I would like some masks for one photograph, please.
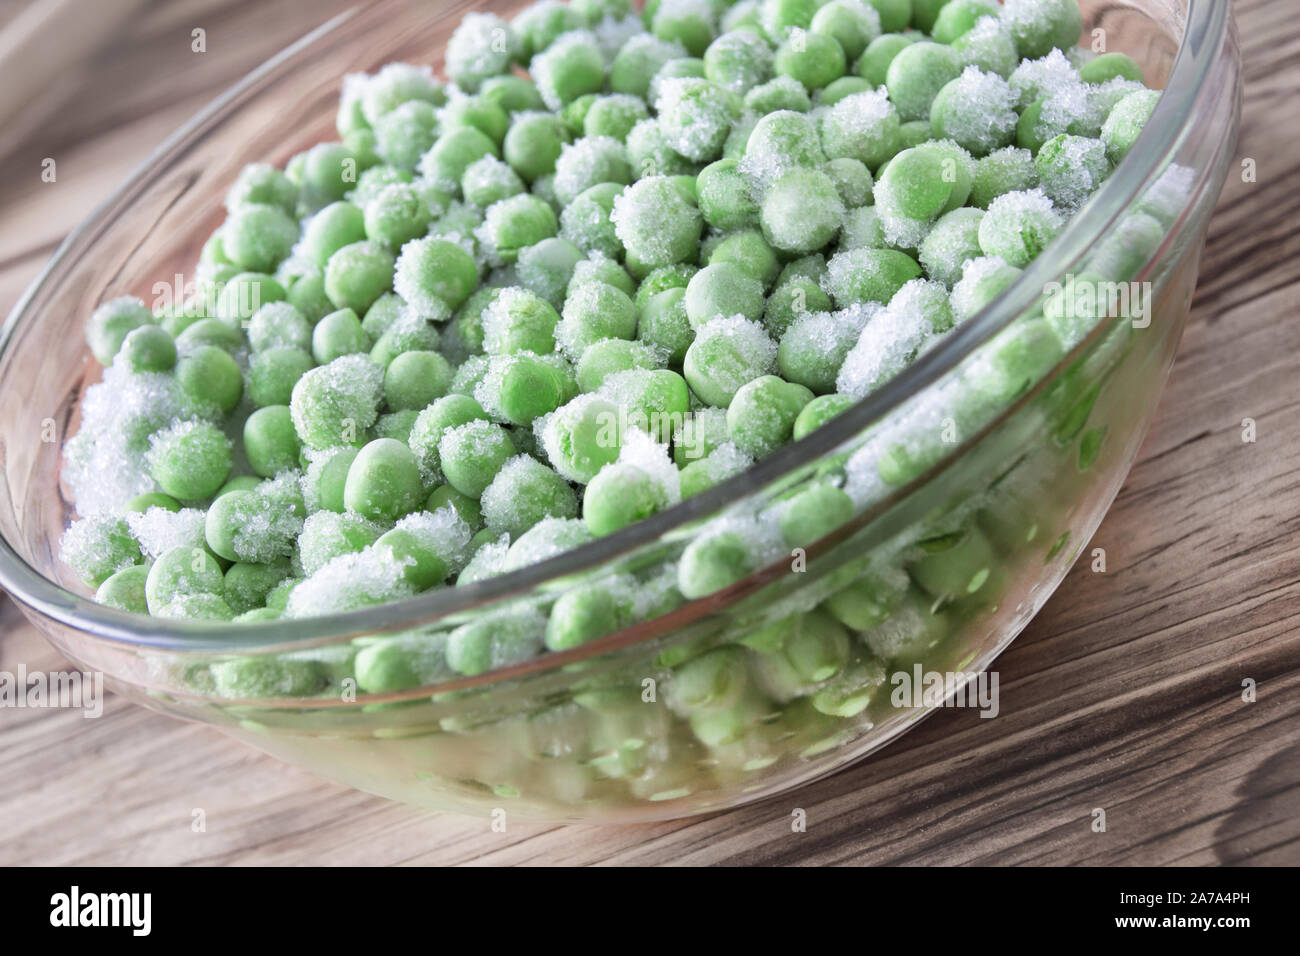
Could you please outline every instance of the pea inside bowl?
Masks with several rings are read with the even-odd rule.
[[[188,125],[67,242],[8,320],[0,362],[7,485],[0,501],[0,579],[62,651],[145,705],[214,724],[269,752],[360,788],[422,805],[482,812],[502,805],[545,819],[621,820],[683,815],[755,799],[839,768],[893,738],[942,702],[922,686],[931,673],[952,693],[972,682],[1045,601],[1101,518],[1134,456],[1185,321],[1205,226],[1236,136],[1236,47],[1221,5],[1084,5],[1072,40],[1101,28],[1113,57],[1052,58],[1043,68],[1124,80],[1129,60],[1161,95],[1139,136],[1139,103],[1102,137],[1052,131],[1053,97],[1003,94],[988,17],[961,3],[888,55],[872,40],[834,77],[818,47],[848,49],[871,32],[858,21],[770,25],[771,80],[750,74],[759,33],[702,43],[687,5],[665,5],[644,34],[555,30],[535,10],[511,23],[506,57],[533,55],[533,102],[519,77],[466,56],[451,21],[395,3],[357,11],[326,26],[260,69]],[[104,378],[166,374],[221,412],[160,422],[139,437],[152,497],[116,543],[142,552],[111,597],[150,616],[91,602],[77,576],[106,551],[60,547],[70,519],[131,472],[33,439],[32,407],[72,437],[94,420],[101,368]],[[516,106],[497,147],[489,111],[452,97],[430,145],[427,110],[378,102],[398,83],[379,83],[338,111],[339,77],[398,61],[444,65]],[[99,315],[87,354],[83,323],[102,303],[146,292],[197,261],[229,267],[208,317],[184,313],[192,288],[145,317],[120,304]],[[423,216],[440,197],[341,174],[368,144],[393,170],[415,165],[433,191],[460,174],[437,224]],[[1060,19],[1020,19],[1012,3],[1000,18],[1016,46],[1050,57]],[[290,554],[248,559],[293,509],[304,499]],[[283,479],[295,443],[318,453],[314,484]],[[663,43],[678,43],[686,61],[665,76],[636,65]],[[202,511],[202,542],[175,545],[179,512]],[[402,582],[376,578],[367,553],[396,557]],[[265,272],[298,256],[325,261],[294,276]],[[755,119],[732,166],[723,153],[747,114]],[[583,135],[554,148],[584,95]],[[272,119],[287,101],[306,105],[291,131]],[[635,107],[661,79],[651,127]],[[347,207],[350,184],[389,198]],[[1095,194],[1078,192],[1105,162],[1115,167]],[[264,570],[282,559],[295,582],[282,589]],[[498,290],[476,316],[460,310],[485,288]],[[993,123],[969,128],[970,108],[991,104]],[[697,80],[735,94],[712,104]],[[406,308],[370,316],[386,293]],[[930,346],[890,350],[919,331]],[[357,550],[331,554],[334,539],[363,542]],[[617,455],[598,434],[613,419]],[[607,15],[590,4],[564,16]]]

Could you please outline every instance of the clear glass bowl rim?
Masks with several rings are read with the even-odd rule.
[[[805,438],[788,445],[738,475],[649,518],[546,561],[463,587],[442,588],[399,601],[331,615],[269,622],[254,628],[226,623],[195,623],[141,616],[108,608],[53,582],[21,558],[9,541],[0,535],[0,583],[17,601],[52,619],[101,640],[165,651],[264,653],[290,651],[384,631],[414,628],[611,562],[690,523],[707,516],[827,454],[948,373],[1042,297],[1045,285],[1079,262],[1173,157],[1182,141],[1230,29],[1231,5],[1210,0],[1190,0],[1176,58],[1158,105],[1134,147],[1097,194],[1054,240],[1050,256],[1039,257],[996,299],[893,380]],[[15,332],[29,317],[30,305],[45,284],[57,280],[71,249],[82,236],[106,227],[105,217],[130,195],[147,187],[155,173],[231,109],[239,109],[245,94],[288,61],[300,55],[363,11],[356,7],[333,18],[266,61],[200,111],[159,146],[63,242],[13,308],[0,331],[0,361],[7,355]],[[603,639],[562,654],[545,655],[558,665],[609,651]],[[929,471],[894,492],[903,495],[930,479]],[[1048,374],[1049,378],[1073,360],[1073,352]]]

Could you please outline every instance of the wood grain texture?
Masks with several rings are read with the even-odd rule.
[[[696,820],[604,828],[513,825],[493,834],[486,821],[425,813],[325,783],[243,747],[206,727],[177,723],[112,697],[98,721],[58,710],[0,710],[0,762],[19,771],[0,776],[0,863],[175,864],[1131,864],[1300,864],[1300,308],[1300,127],[1281,121],[1300,81],[1300,21],[1285,0],[1241,0],[1236,5],[1246,71],[1246,96],[1239,153],[1258,162],[1258,182],[1230,178],[1211,227],[1193,313],[1158,415],[1137,464],[1093,543],[1107,550],[1107,573],[1077,566],[1045,609],[999,661],[1002,712],[994,721],[963,709],[941,712],[876,756],[828,779],[755,806]],[[158,6],[82,68],[84,89],[7,157],[0,190],[0,304],[6,311],[63,235],[152,147],[213,94],[345,3],[186,0]],[[59,658],[7,601],[0,611],[0,670],[58,668]],[[189,54],[189,30],[200,22],[209,28],[209,55]],[[57,192],[39,182],[39,160],[59,156]],[[1107,809],[1108,832],[1090,832],[1094,807]],[[807,833],[791,833],[790,812],[807,810]],[[1242,703],[1241,681],[1258,681],[1258,702]],[[1258,442],[1240,441],[1244,417],[1257,421]],[[206,832],[190,828],[194,809],[205,811]],[[2,2],[0,24],[16,5]]]

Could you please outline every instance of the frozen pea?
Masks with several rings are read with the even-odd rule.
[[[432,218],[428,205],[418,189],[411,184],[397,183],[385,187],[376,197],[367,204],[364,213],[364,227],[366,237],[381,244],[390,249],[400,248],[406,242],[424,235]]]
[[[507,74],[493,77],[483,82],[478,92],[483,100],[499,107],[508,113],[514,114],[530,110],[540,110],[544,108],[544,104],[534,84],[526,78]]]
[[[1114,164],[1118,164],[1131,148],[1150,116],[1159,98],[1159,92],[1154,90],[1143,90],[1127,95],[1113,107],[1102,126],[1100,135],[1105,147],[1106,157]]]
[[[706,222],[717,229],[728,231],[757,223],[758,209],[751,195],[748,183],[740,171],[738,162],[733,159],[724,159],[713,163],[701,171],[697,180],[697,192],[700,211]]]
[[[132,497],[122,508],[122,514],[143,513],[154,507],[159,507],[172,512],[180,511],[182,507],[180,502],[168,495],[156,492],[150,492]]]
[[[524,352],[494,358],[481,385],[474,392],[497,416],[515,425],[528,426],[536,419],[556,409],[576,393],[577,387],[567,369],[558,367],[556,362]]]
[[[837,253],[859,248],[883,248],[888,246],[879,212],[874,206],[863,206],[849,209],[846,213],[845,222],[836,246]]]
[[[235,613],[221,595],[206,593],[177,595],[171,602],[158,608],[152,612],[156,617],[185,619],[205,621],[232,621]]]
[[[264,204],[277,207],[290,214],[295,212],[298,196],[298,189],[285,173],[266,163],[254,163],[244,166],[225,196],[226,209],[231,210],[246,203]]]
[[[740,97],[708,80],[689,77],[665,80],[656,102],[659,128],[667,144],[679,154],[697,162],[707,162],[719,158],[735,118],[741,113]]]
[[[1081,10],[1076,0],[1004,0],[1001,19],[1015,40],[1018,52],[1023,58],[1030,59],[1046,56],[1053,48],[1068,50],[1078,42],[1083,27]]]
[[[909,581],[905,572],[897,568],[871,569],[855,581],[832,595],[824,604],[825,609],[844,625],[858,631],[867,631],[877,627],[887,619],[901,603],[908,590]]]
[[[625,411],[629,424],[649,433],[658,441],[665,442],[669,440],[673,424],[686,414],[690,406],[689,390],[685,380],[674,371],[666,369],[634,369],[616,373],[603,383],[601,392],[616,401]]]
[[[395,411],[406,409],[418,410],[423,409],[445,393],[454,373],[453,366],[438,352],[414,350],[397,355],[388,366],[385,373],[384,386],[388,407]]]
[[[525,112],[516,116],[506,135],[503,146],[504,157],[510,165],[525,181],[530,183],[555,172],[556,164],[564,145],[570,140],[570,134],[557,116],[540,112]]]
[[[776,346],[759,324],[737,315],[724,318],[715,318],[697,329],[696,336],[685,356],[683,367],[684,375],[692,390],[703,402],[719,407],[727,407],[739,388],[749,381],[772,372],[775,366]]]
[[[797,254],[812,252],[823,247],[833,239],[843,223],[844,206],[832,180],[821,170],[794,168],[782,175],[767,192],[761,207],[761,220],[764,236],[771,245],[784,252]]]
[[[760,25],[765,34],[775,42],[778,42],[795,29],[808,29],[818,6],[817,0],[761,0],[760,11]]]
[[[231,443],[217,426],[201,421],[181,421],[153,435],[148,456],[151,475],[164,493],[183,501],[195,501],[208,497],[217,490],[226,479],[232,464]]]
[[[219,697],[238,699],[269,699],[310,696],[320,690],[324,682],[320,666],[316,661],[264,655],[246,656],[215,662],[209,666]]]
[[[243,272],[231,277],[222,288],[216,302],[215,317],[231,325],[241,325],[265,304],[284,300],[287,294],[282,285],[271,276],[259,273]]]
[[[350,307],[330,312],[317,323],[311,334],[310,345],[313,357],[318,364],[324,365],[344,355],[369,353],[372,344],[355,312]]]
[[[663,0],[654,6],[650,21],[651,32],[662,40],[680,43],[691,56],[702,56],[714,38],[715,13],[708,3],[702,4],[688,0]]]
[[[769,183],[792,167],[819,167],[827,160],[819,140],[817,129],[812,120],[802,113],[783,110],[763,116],[754,126],[745,144],[742,169],[761,183]]]
[[[373,694],[393,693],[437,682],[449,675],[445,653],[445,639],[438,635],[411,634],[384,638],[366,645],[357,652],[354,667],[358,689]]]
[[[686,49],[679,43],[665,40],[648,33],[633,36],[621,47],[611,62],[609,74],[609,86],[613,92],[645,97],[648,91],[650,80],[667,61],[688,55]]]
[[[829,260],[825,286],[838,306],[844,308],[856,304],[871,302],[886,303],[908,281],[921,276],[921,268],[913,258],[905,253],[892,249],[859,248],[837,254]]]
[[[502,144],[510,123],[509,113],[498,104],[480,96],[471,96],[455,100],[442,109],[439,116],[443,131],[463,127],[473,127],[484,133],[499,146]]]
[[[629,133],[625,143],[629,160],[635,175],[643,178],[659,175],[670,176],[698,173],[698,167],[670,146],[658,119],[652,118],[638,122]],[[730,140],[730,135],[724,145],[724,152]]]
[[[492,13],[468,12],[447,41],[445,56],[447,77],[464,91],[476,92],[485,80],[508,73],[513,60],[519,53],[519,41],[505,20]]]
[[[681,57],[668,61],[657,71],[648,88],[645,103],[656,103],[663,89],[663,84],[669,80],[685,78],[708,79],[703,59],[694,57]],[[632,128],[643,119],[650,118],[646,115],[637,119],[620,138],[625,141]]]
[[[972,373],[972,386],[993,401],[1002,402],[1012,399],[1030,387],[1049,371],[1065,352],[1049,322],[1042,318],[1016,322],[1001,332],[981,350]]]
[[[972,176],[970,199],[971,205],[985,210],[996,197],[1009,192],[1034,188],[1038,183],[1038,175],[1031,151],[1010,146],[990,153],[976,162]]]
[[[771,78],[773,55],[771,49],[764,40],[753,31],[741,29],[723,33],[713,40],[703,54],[705,76],[714,83],[735,93],[743,93]]]
[[[183,546],[172,548],[162,553],[150,568],[146,577],[145,590],[146,603],[149,613],[155,614],[178,596],[190,594],[209,594],[218,595],[222,592],[223,574],[216,558],[203,548]]]
[[[899,141],[900,125],[898,113],[883,90],[853,93],[839,100],[822,114],[820,122],[820,139],[826,155],[831,158],[849,158],[858,160],[871,169],[878,168],[901,148]]]
[[[687,314],[685,303],[685,290],[682,286],[667,289],[653,296],[640,307],[637,329],[638,340],[647,345],[665,351],[671,362],[679,364],[683,361],[695,334]]]
[[[632,172],[624,146],[620,141],[607,136],[587,136],[565,145],[556,163],[554,184],[555,194],[560,203],[566,206],[587,189],[603,183],[628,184],[632,179]]]
[[[874,89],[886,85],[888,67],[899,52],[917,41],[917,37],[907,34],[887,32],[870,41],[855,63],[855,72],[870,83]]]
[[[1101,140],[1062,133],[1045,143],[1035,156],[1035,164],[1039,177],[1040,187],[1057,207],[1071,210],[1084,203],[1109,175],[1111,166],[1107,158],[1107,145]]]
[[[422,315],[436,318],[461,305],[474,289],[478,281],[477,267],[472,257],[459,245],[446,239],[436,238],[423,238],[410,241],[403,246],[395,264],[393,287],[400,297]]]
[[[447,96],[442,84],[433,76],[429,67],[402,63],[389,63],[373,76],[367,78],[361,94],[361,109],[366,119],[372,125],[383,115],[403,103],[414,100],[427,102],[434,106],[441,106],[446,103]]]
[[[154,317],[141,300],[131,297],[121,297],[104,303],[97,308],[91,316],[86,331],[87,341],[93,355],[104,366],[110,365],[126,337],[133,330],[154,323]]]
[[[737,267],[759,281],[764,290],[777,281],[782,267],[776,251],[768,244],[761,231],[755,228],[737,230],[719,238],[705,259],[708,265],[729,265]]]
[[[670,503],[662,483],[644,469],[629,463],[615,463],[605,467],[595,476],[587,487],[583,501],[583,519],[593,534],[603,536],[651,515],[664,508]]]
[[[368,518],[393,520],[418,508],[422,503],[424,495],[419,469],[414,455],[406,445],[393,439],[376,439],[363,447],[349,468],[344,493],[344,502],[347,509]]]
[[[531,58],[545,50],[563,33],[581,28],[584,20],[578,10],[570,5],[550,0],[544,0],[529,5],[516,15],[511,25],[519,44],[519,61],[526,65]]]
[[[120,517],[109,514],[96,514],[74,521],[64,533],[60,541],[60,559],[72,569],[82,581],[92,586],[97,586],[111,575],[142,560],[140,547],[133,536],[127,523]]]
[[[1079,69],[1079,78],[1084,82],[1094,84],[1102,84],[1118,76],[1137,83],[1143,83],[1142,70],[1132,58],[1118,51],[1099,54]]]
[[[397,527],[386,532],[375,541],[373,550],[385,564],[399,569],[398,574],[416,591],[422,591],[444,582],[450,573],[446,558],[430,540],[407,528]]]
[[[404,443],[408,441],[410,432],[420,409],[407,408],[380,415],[373,428],[373,435],[377,438],[392,438]]]
[[[270,477],[287,468],[295,467],[301,451],[301,445],[293,425],[289,407],[284,404],[272,404],[260,408],[247,418],[243,429],[244,449],[251,468],[259,476]]]
[[[123,362],[127,368],[136,373],[163,372],[169,371],[175,366],[177,359],[177,351],[175,341],[167,331],[156,325],[144,325],[129,332],[124,338],[120,349],[114,360]]]
[[[1009,79],[1021,61],[1014,40],[999,18],[983,17],[976,21],[975,25],[952,42],[952,46],[966,66],[975,66],[984,71],[996,74]]]
[[[610,374],[635,369],[655,369],[661,367],[661,361],[655,349],[643,343],[614,338],[593,342],[584,350],[575,368],[576,383],[582,391],[587,392],[597,390]]]
[[[566,296],[584,284],[595,281],[606,283],[620,289],[631,297],[638,292],[638,285],[625,268],[616,261],[596,253],[575,263],[572,276],[566,291]]]
[[[671,288],[680,288],[684,290],[690,279],[699,268],[695,265],[683,263],[654,268],[645,276],[635,290],[635,300],[638,308],[642,307],[654,296]]]
[[[516,288],[509,288],[502,291],[483,312],[483,349],[490,354],[507,354],[523,351],[545,354],[553,351],[555,344],[555,330],[560,317],[548,302],[532,292]]]
[[[306,447],[322,449],[356,443],[362,432],[376,421],[382,394],[383,370],[364,356],[348,355],[304,373],[292,390],[290,406],[296,431]]]
[[[345,508],[343,496],[347,473],[359,449],[351,446],[342,446],[313,456],[305,471],[303,485],[305,506],[309,512],[324,510],[341,513]]]
[[[282,209],[276,206],[249,203],[240,206],[231,212],[222,227],[223,249],[233,264],[252,272],[271,272],[281,260],[286,258],[298,236],[298,223]]]
[[[945,84],[934,97],[929,113],[931,128],[935,139],[951,139],[975,156],[980,157],[1008,144],[1015,138],[1019,119],[1014,108],[1015,97],[1005,79],[994,73],[982,72],[977,66],[967,66],[958,77]]]
[[[626,94],[611,94],[598,97],[593,101],[584,118],[583,127],[584,136],[593,137],[608,137],[620,142],[624,141],[632,128],[637,122],[648,117],[649,113],[645,101],[638,97]]]
[[[479,502],[448,485],[441,485],[433,490],[425,501],[425,511],[435,512],[444,507],[452,507],[459,516],[473,531],[477,532],[483,529],[483,517]]]
[[[377,541],[385,529],[383,524],[352,513],[322,511],[313,514],[305,520],[297,545],[297,551],[304,574],[313,575],[330,561],[342,555],[359,553]]]
[[[615,199],[612,213],[618,237],[631,256],[635,256],[647,266],[652,267],[690,261],[697,253],[704,220],[692,197],[687,196],[669,176],[656,175],[639,180]]]
[[[767,300],[763,316],[763,326],[770,335],[778,340],[797,319],[809,313],[830,311],[833,307],[831,299],[815,280],[802,277],[796,277],[779,284]]]
[[[797,441],[821,427],[845,411],[854,404],[852,397],[839,394],[828,394],[815,397],[803,407],[795,421],[792,433],[793,439]]]
[[[1023,268],[1036,258],[1064,226],[1064,219],[1055,209],[1051,201],[1039,190],[1008,192],[993,200],[979,223],[978,234],[980,248],[984,255],[1000,257],[1012,266]]]
[[[688,599],[696,599],[719,591],[735,583],[757,569],[754,549],[738,531],[722,531],[695,538],[685,547],[678,565],[678,589]]]
[[[337,201],[323,208],[308,219],[304,227],[299,249],[300,254],[323,268],[334,253],[348,245],[367,239],[364,212],[351,202]]]
[[[729,262],[721,262],[705,266],[691,278],[686,288],[684,301],[687,315],[692,327],[696,329],[714,318],[739,314],[750,320],[757,320],[762,316],[765,302],[762,284],[739,267]]]
[[[753,114],[752,122],[757,123],[758,117],[779,111],[809,112],[812,108],[812,102],[808,92],[802,83],[790,76],[780,76],[753,87],[745,94],[744,103],[745,110]],[[730,152],[724,143],[724,155],[732,159]],[[740,143],[742,154],[744,144]],[[747,141],[748,135],[747,131],[744,137]]]
[[[516,272],[523,285],[555,307],[562,306],[574,270],[579,262],[584,260],[583,251],[565,238],[551,237],[521,250],[516,265]]]
[[[413,310],[407,310],[403,317],[378,338],[368,355],[372,362],[381,368],[386,368],[396,356],[408,351],[417,350],[435,351],[440,344],[440,331],[433,323],[443,312],[433,316],[424,316]]]
[[[932,102],[941,88],[960,74],[963,66],[957,53],[949,46],[924,40],[909,45],[897,52],[890,63],[886,74],[885,85],[901,119],[908,121],[926,119],[929,115]]]
[[[811,32],[831,36],[838,42],[849,62],[857,61],[870,43],[882,34],[881,19],[875,8],[858,0],[831,0],[819,8],[812,18],[809,28]]]
[[[768,375],[750,381],[737,390],[727,409],[727,424],[730,437],[740,449],[756,458],[764,457],[790,440],[794,423],[801,411],[813,397],[812,392],[802,385],[784,382],[780,377]]]
[[[97,603],[119,610],[142,614],[148,613],[146,594],[146,583],[150,568],[145,565],[134,565],[114,572],[100,583],[96,591],[94,599]]]
[[[555,212],[546,202],[530,194],[522,194],[497,202],[488,209],[480,234],[503,263],[514,262],[522,248],[533,245],[548,237],[556,236],[558,229],[558,220]]]
[[[571,481],[582,483],[589,482],[601,468],[617,459],[621,443],[620,424],[623,420],[619,406],[598,394],[585,394],[571,400],[546,419],[541,436],[547,458],[560,474]]]
[[[364,312],[381,294],[392,289],[394,258],[382,245],[368,240],[346,245],[331,255],[325,268],[325,292],[337,309],[350,308],[357,312]]]
[[[311,355],[299,348],[285,346],[270,348],[254,354],[250,360],[246,392],[251,403],[256,407],[289,404],[293,388],[302,375],[315,366]]]
[[[810,90],[821,89],[844,74],[846,67],[845,51],[834,37],[828,34],[797,30],[777,48],[774,60],[774,69],[777,74],[793,77]]]
[[[566,650],[589,642],[618,630],[627,615],[626,609],[608,580],[600,580],[578,586],[567,591],[558,598],[551,610],[546,629],[545,644],[552,651]]]
[[[560,234],[586,253],[598,252],[608,257],[615,258],[622,255],[623,247],[610,216],[614,206],[615,199],[623,190],[623,183],[597,183],[577,195],[560,213]]]
[[[281,301],[267,304],[258,309],[250,319],[246,331],[250,347],[256,352],[277,346],[289,346],[305,349],[310,347],[312,326],[299,310],[289,302]]]
[[[529,455],[519,455],[507,460],[483,492],[480,501],[481,513],[487,529],[507,533],[515,540],[544,518],[575,518],[578,513],[578,500],[573,490],[559,474]]]
[[[919,251],[919,260],[929,277],[950,286],[961,280],[963,263],[982,254],[979,238],[979,229],[985,214],[980,209],[962,208],[947,213],[939,219],[921,244]]]
[[[595,36],[587,31],[573,31],[560,36],[556,42],[535,57],[530,65],[530,72],[547,106],[556,111],[583,95],[600,92],[605,83],[606,63]]]
[[[455,629],[449,634],[446,649],[447,662],[457,673],[472,676],[533,657],[542,646],[546,618],[530,606],[514,605],[480,617]]]
[[[966,530],[950,547],[926,553],[910,563],[908,569],[913,580],[932,597],[938,600],[961,599],[980,590],[986,583],[999,562],[987,539],[977,528],[972,527]]]
[[[602,282],[589,282],[572,291],[565,302],[560,323],[556,326],[555,337],[561,348],[573,358],[578,358],[589,345],[606,338],[630,339],[635,335],[637,321],[636,308],[631,298],[621,290]]]
[[[276,562],[268,564],[237,562],[226,571],[224,578],[222,596],[234,614],[240,614],[263,606],[268,593],[290,574],[289,561],[282,559]]]
[[[780,521],[783,539],[789,548],[805,547],[823,538],[850,520],[853,514],[853,501],[843,490],[825,482],[812,485],[799,492],[786,503]]]
[[[504,463],[516,454],[516,448],[506,429],[487,421],[473,420],[464,424],[450,427],[444,430],[437,443],[437,451],[442,470],[448,481],[455,489],[473,498],[479,498]]]
[[[937,13],[932,29],[928,31],[937,43],[951,44],[975,27],[978,21],[986,17],[998,18],[998,8],[997,0],[949,0]]]
[[[303,202],[312,207],[319,207],[340,199],[353,185],[355,158],[349,149],[341,143],[320,143],[305,152],[299,171]]]
[[[873,180],[869,169],[859,160],[851,158],[834,158],[826,165],[826,172],[834,184],[842,202],[847,209],[865,206],[872,201],[872,192]]]
[[[499,156],[497,143],[489,136],[474,126],[460,126],[443,132],[419,160],[418,170],[421,175],[437,184],[460,184],[468,167],[485,156]]]

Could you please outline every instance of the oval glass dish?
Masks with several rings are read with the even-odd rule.
[[[126,614],[92,603],[58,559],[59,538],[73,513],[59,485],[61,440],[76,432],[79,398],[101,371],[84,345],[83,323],[98,302],[121,294],[157,297],[157,284],[182,277],[223,215],[222,196],[246,162],[276,162],[331,136],[340,77],[399,59],[442,67],[442,50],[464,9],[389,0],[334,19],[260,68],[178,132],[66,241],[9,317],[0,344],[0,582],[57,647],[81,667],[104,673],[108,687],[158,711],[207,723],[293,764],[370,792],[425,807],[560,821],[621,822],[685,816],[759,799],[833,772],[888,742],[942,704],[942,695],[894,706],[894,674],[980,674],[1050,596],[1099,524],[1134,459],[1174,356],[1190,306],[1210,214],[1233,157],[1239,115],[1240,65],[1229,5],[1205,0],[1084,0],[1084,32],[1133,57],[1162,97],[1141,138],[1091,202],[1005,292],[897,378],[823,427],[734,478],[651,518],[549,560],[504,575],[360,611],[246,627],[196,624]],[[479,628],[487,639],[538,639],[554,602],[572,588],[608,588],[615,573],[646,597],[638,622],[578,647],[451,680],[435,665],[442,646],[456,628]],[[819,475],[843,484],[856,505],[852,518],[804,547],[765,546],[763,530],[793,492]],[[691,573],[683,552],[736,528],[750,544],[747,574],[700,599],[684,600],[671,585]],[[1066,353],[1025,368],[1042,315],[1071,292],[1105,278],[1111,301],[1080,319]],[[385,694],[358,689],[353,661],[378,646],[434,666],[408,668]],[[509,16],[518,4],[486,2],[475,7]],[[59,440],[42,441],[52,419]]]

